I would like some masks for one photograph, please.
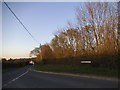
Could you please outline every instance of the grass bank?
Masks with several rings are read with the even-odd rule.
[[[43,65],[37,64],[35,65],[34,65],[33,69],[40,71],[56,72],[63,72],[67,73],[80,74],[85,74],[92,75],[103,76],[112,77],[116,77],[117,79],[118,75],[118,70],[111,69],[105,68],[96,68],[89,66],[85,65],[87,66],[78,66],[64,65]]]

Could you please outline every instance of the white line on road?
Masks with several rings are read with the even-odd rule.
[[[2,86],[4,87],[16,80],[18,79],[27,73],[28,73],[29,70],[26,71],[26,72],[17,77],[5,84]]]

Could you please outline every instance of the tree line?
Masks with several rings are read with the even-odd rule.
[[[2,67],[3,69],[12,68],[22,67],[28,65],[29,65],[29,61],[33,60],[33,62],[35,58],[27,58],[13,59],[11,58],[7,60],[6,58],[2,58]]]
[[[91,60],[93,66],[103,66],[111,68],[117,68],[118,62],[119,62],[117,57],[120,49],[119,46],[120,42],[118,36],[119,38],[119,34],[118,32],[119,28],[118,19],[119,15],[118,14],[118,3],[112,2],[87,2],[89,3],[84,3],[84,5],[80,7],[76,8],[76,21],[77,21],[74,25],[70,23],[69,24],[66,28],[63,28],[59,30],[58,31],[54,36],[54,37],[49,44],[40,45],[40,47],[36,48],[30,52],[31,57],[32,55],[37,56],[36,58],[36,62],[51,63],[58,64],[62,63],[63,64],[73,64],[78,65],[82,64],[79,62],[82,60]]]

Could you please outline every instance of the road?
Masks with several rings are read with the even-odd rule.
[[[46,73],[32,71],[30,70],[31,66],[27,66],[10,72],[4,73],[2,79],[3,77],[2,84],[3,88],[118,88],[118,83],[117,81],[105,80],[96,79],[88,78],[79,77],[75,76],[65,75],[58,75]]]

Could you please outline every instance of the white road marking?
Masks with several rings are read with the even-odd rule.
[[[5,84],[2,86],[4,87],[16,80],[18,79],[27,73],[28,73],[29,70],[26,71],[26,72],[17,77]]]

